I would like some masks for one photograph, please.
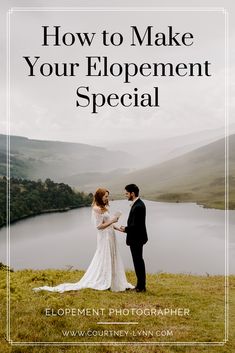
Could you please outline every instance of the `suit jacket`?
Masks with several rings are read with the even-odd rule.
[[[146,226],[145,222],[146,216],[146,210],[145,205],[141,199],[137,199],[139,200],[136,200],[131,208],[128,219],[127,224],[125,228],[125,232],[127,233],[126,242],[127,245],[138,244],[145,244],[148,240]]]

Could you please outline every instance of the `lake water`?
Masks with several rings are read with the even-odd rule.
[[[147,227],[149,240],[143,249],[147,272],[154,273],[161,271],[174,273],[213,274],[225,274],[225,251],[226,247],[225,234],[225,212],[219,210],[205,209],[192,203],[165,203],[145,201],[147,212]],[[41,215],[18,222],[10,226],[10,266],[15,269],[22,269],[26,268],[37,269],[55,268],[64,269],[70,266],[77,269],[86,269],[92,259],[96,246],[96,231],[91,222],[91,208],[81,208],[67,212]],[[230,247],[230,273],[235,273],[235,211],[229,211]],[[125,243],[125,234],[117,232],[116,236],[126,269],[134,269],[129,248]],[[130,208],[128,200],[110,202],[111,213],[120,209],[123,213],[118,224],[125,225]],[[6,228],[0,230],[0,261],[6,264]]]

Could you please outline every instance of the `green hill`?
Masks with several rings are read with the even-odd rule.
[[[154,166],[133,172],[125,175],[117,180],[113,180],[109,186],[117,196],[122,191],[124,186],[128,183],[135,183],[140,186],[142,195],[148,199],[166,201],[191,201],[200,203],[208,207],[224,208],[225,196],[225,140],[221,139],[217,141],[197,149],[184,155]],[[229,139],[229,146],[230,154],[229,163],[230,203],[230,209],[235,209],[235,155],[232,153],[235,149],[235,135],[231,135]]]
[[[114,196],[119,197],[123,194],[123,189],[126,184],[133,182],[140,186],[142,195],[149,199],[162,201],[183,202],[189,201],[199,203],[211,207],[223,209],[225,205],[225,140],[221,139],[180,156],[152,166],[147,168],[139,169],[130,173],[132,159],[127,153],[118,151],[110,151],[104,148],[82,144],[51,141],[44,141],[32,140],[14,135],[11,139],[11,177],[25,178],[34,180],[50,178],[58,182],[69,184],[87,192],[92,192],[99,186],[105,186],[109,188]],[[230,135],[229,140],[229,185],[230,209],[235,209],[235,158],[233,152],[235,148],[235,135]],[[0,175],[6,175],[6,135],[0,135]],[[155,160],[158,160],[157,154]]]
[[[93,172],[107,172],[115,168],[113,161],[115,161],[115,164],[124,168],[128,166],[129,157],[127,153],[119,151],[110,151],[106,148],[77,143],[72,143],[56,141],[47,141],[35,140],[17,136],[10,136],[10,152],[11,176],[18,178],[26,178],[34,180],[50,178],[56,181],[63,181],[71,176],[82,173]],[[6,135],[0,134],[0,176],[6,175]],[[77,185],[80,185],[79,180]]]

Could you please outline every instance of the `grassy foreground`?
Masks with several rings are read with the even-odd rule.
[[[12,352],[16,353],[27,352],[37,353],[72,352],[160,352],[183,352],[234,353],[235,349],[235,276],[230,276],[229,307],[229,342],[220,346],[177,346],[176,344],[160,346],[154,345],[147,345],[146,342],[212,342],[223,341],[225,332],[224,327],[225,315],[224,276],[196,276],[185,274],[178,275],[163,273],[152,275],[147,275],[147,292],[142,294],[129,291],[116,293],[108,291],[98,291],[87,289],[75,292],[68,292],[64,294],[44,292],[34,293],[31,288],[43,285],[54,285],[65,282],[77,282],[84,272],[76,270],[42,270],[38,271],[30,270],[10,272],[11,286],[10,303],[11,339],[16,342],[91,342],[112,342],[116,343],[125,342],[130,345],[113,345],[53,346],[27,346],[23,345],[11,346],[6,341],[6,270],[2,269],[0,273],[0,287],[1,319],[0,333],[1,337],[0,352],[5,353]],[[189,315],[178,315],[162,314],[166,308],[171,309],[183,308],[189,310]],[[60,315],[66,309],[86,309],[86,315]],[[114,324],[107,325],[97,324],[101,322],[112,321],[138,322],[138,325]],[[71,336],[75,332],[92,332],[92,336],[83,337]],[[145,315],[140,313],[145,309],[154,309],[159,315]],[[135,277],[133,272],[128,272],[127,276],[130,283],[135,283]],[[110,337],[110,332],[123,332],[123,336]],[[117,312],[111,313],[109,309],[121,310],[125,315],[120,316]],[[90,309],[95,309],[99,311],[99,315],[90,315]],[[97,331],[102,335],[105,330],[108,335],[97,338]],[[49,315],[46,315],[46,308],[50,308]],[[140,342],[142,345],[134,345],[133,342]],[[166,336],[167,331],[173,334]],[[129,313],[134,308],[134,314]],[[69,332],[68,337],[64,332]],[[161,335],[156,337],[156,332]],[[139,309],[138,315],[135,309]]]

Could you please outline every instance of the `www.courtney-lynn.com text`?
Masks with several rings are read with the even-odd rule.
[[[114,62],[107,56],[100,56],[92,55],[90,56],[84,56],[80,62],[46,62],[39,56],[23,56],[27,70],[27,76],[32,77],[37,77],[39,76],[47,78],[54,77],[90,77],[94,78],[94,84],[96,78],[119,78],[123,84],[131,84],[134,78],[165,77],[208,77],[212,76],[210,72],[211,64],[208,60],[201,62],[180,62],[176,63],[168,62],[131,62],[127,61],[119,62]],[[107,105],[110,107],[116,107],[120,105],[124,107],[159,107],[159,90],[157,86],[153,87],[152,92],[139,92],[139,87],[132,87],[131,91],[118,93],[111,92],[92,92],[89,86],[84,83],[76,89],[76,107],[80,107],[84,108],[89,107],[92,114],[97,114],[101,107]],[[42,26],[43,32],[43,38],[41,46],[46,47],[69,47],[77,45],[79,47],[91,47],[97,40],[101,46],[108,47],[121,47],[126,39],[122,33],[116,32],[110,33],[104,30],[100,33],[90,32],[83,32],[75,33],[67,32],[63,33],[60,26]],[[181,33],[174,31],[172,26],[168,26],[166,32],[156,32],[153,26],[148,26],[141,30],[136,26],[130,26],[130,38],[128,44],[131,48],[142,47],[149,47],[155,49],[158,47],[191,47],[194,43],[194,37],[192,33],[188,32]]]

